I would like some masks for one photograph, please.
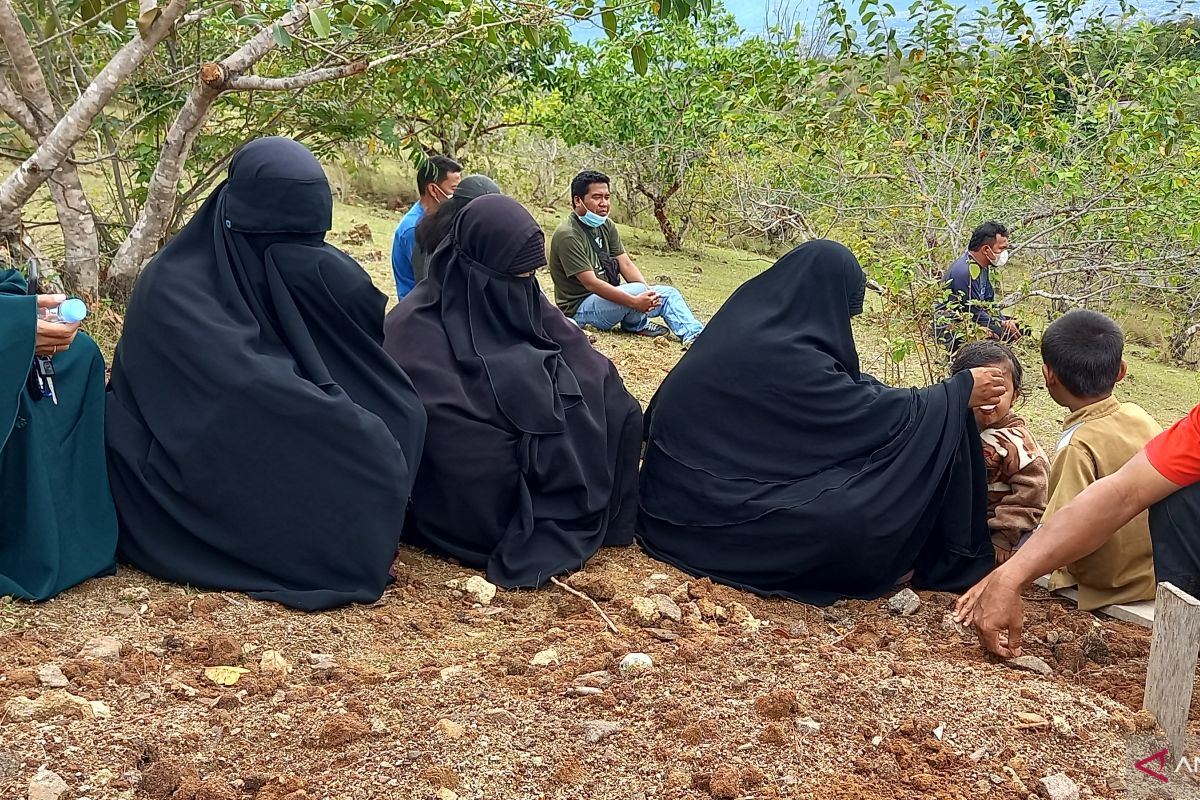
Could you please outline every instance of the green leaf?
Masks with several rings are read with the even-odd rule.
[[[128,22],[128,3],[119,3],[113,9],[110,21],[112,25],[116,30],[120,31],[124,29]]]
[[[972,280],[979,279],[981,272],[981,266],[973,259],[968,259],[969,263],[969,272]]]
[[[272,34],[279,47],[283,49],[290,50],[292,46],[293,40],[291,34],[282,26],[277,24],[272,27]]]
[[[266,19],[262,16],[257,14],[249,14],[239,18],[235,21],[235,25],[241,26],[256,27],[260,26],[265,23]]]
[[[601,18],[604,30],[610,39],[617,39],[617,18],[615,12],[609,8],[605,8],[601,15]]]
[[[320,6],[309,9],[309,20],[312,27],[318,38],[323,39],[329,37],[330,33],[330,21],[326,9],[323,7]]]
[[[83,0],[80,6],[80,10],[81,20],[86,21],[92,20],[98,16],[102,11],[104,7],[99,0]],[[88,26],[93,27],[100,21],[97,19]]]
[[[637,74],[644,76],[648,69],[648,58],[644,47],[640,44],[635,44],[631,49],[631,53],[634,69]]]

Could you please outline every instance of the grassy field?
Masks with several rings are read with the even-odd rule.
[[[658,232],[622,227],[622,240],[645,276],[654,283],[669,283],[679,289],[702,320],[711,317],[737,286],[772,265],[770,260],[752,253],[707,246],[676,253],[665,250]],[[1200,373],[1160,363],[1148,347],[1130,345],[1127,352],[1130,373],[1117,392],[1121,400],[1136,402],[1165,425],[1184,415],[1200,398]],[[366,205],[338,203],[335,209],[335,228],[330,240],[357,257],[380,289],[392,297],[395,290],[389,263],[392,233],[401,214]],[[661,340],[651,341],[617,334],[600,334],[597,346],[616,363],[632,393],[645,403],[681,354],[677,345]],[[1066,413],[1046,393],[1040,371],[1040,360],[1035,341],[1017,347],[1025,371],[1027,400],[1016,409],[1024,416],[1043,447],[1053,449]],[[882,334],[891,322],[882,314],[878,298],[870,295],[866,313],[854,322],[863,367],[876,375],[888,374]],[[924,381],[915,357],[900,368],[901,380],[915,385]],[[535,209],[534,214],[549,236],[562,216]],[[371,236],[370,242],[347,244],[342,241],[347,232],[365,225]],[[540,280],[548,295],[553,296],[548,276],[543,273]]]

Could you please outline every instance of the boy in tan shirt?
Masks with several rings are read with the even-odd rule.
[[[1112,395],[1115,384],[1126,377],[1126,365],[1123,359],[1124,334],[1113,320],[1097,311],[1077,310],[1064,315],[1047,328],[1040,344],[1047,390],[1056,403],[1070,410],[1051,465],[1048,502],[1043,519],[1044,523],[1090,484],[1117,471],[1163,429],[1139,405],[1118,402]],[[1051,575],[1050,590],[1078,585],[1080,610],[1090,610],[1111,604],[1153,599],[1156,593],[1148,517],[1143,511],[1098,550]]]

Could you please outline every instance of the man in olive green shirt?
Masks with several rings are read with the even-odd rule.
[[[554,285],[556,303],[566,316],[581,326],[590,325],[601,330],[609,330],[619,325],[624,332],[647,336],[663,336],[668,330],[649,323],[649,317],[661,317],[687,350],[704,329],[677,290],[669,286],[647,286],[645,279],[624,249],[615,225],[608,217],[611,205],[610,178],[598,171],[583,171],[572,180],[571,189],[573,210],[554,232],[549,251],[549,269]]]

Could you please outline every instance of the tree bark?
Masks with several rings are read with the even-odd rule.
[[[667,245],[670,249],[678,251],[682,249],[682,237],[675,229],[666,212],[667,203],[679,189],[681,185],[677,180],[661,195],[656,194],[649,190],[641,181],[636,181],[635,188],[652,202],[653,214],[658,223]]]
[[[69,287],[87,293],[94,293],[99,286],[99,245],[95,218],[75,166],[67,159],[54,171],[49,187],[56,209],[64,241],[64,260],[62,276]],[[23,103],[6,79],[0,87],[0,106],[30,135],[36,146],[41,144],[52,129],[58,113],[47,87],[42,69],[34,54],[10,0],[0,0],[0,33],[22,87]],[[73,158],[73,150],[67,150],[67,158]]]
[[[160,247],[175,213],[178,188],[192,145],[212,106],[222,92],[229,90],[231,81],[248,80],[241,75],[277,46],[271,29],[268,25],[248,40],[243,46],[219,63],[208,63],[201,66],[196,83],[168,132],[159,160],[149,182],[147,199],[134,225],[114,258],[107,275],[108,289],[117,294],[127,292],[143,267]],[[309,10],[320,5],[319,1],[299,3],[277,23],[290,31],[300,28],[309,19]]]
[[[144,36],[137,36],[116,54],[53,127],[29,158],[0,184],[0,235],[9,236],[18,231],[20,210],[36,192],[66,160],[72,148],[87,132],[92,122],[116,92],[119,87],[170,32],[186,8],[186,0],[170,0],[159,16],[148,28]]]

